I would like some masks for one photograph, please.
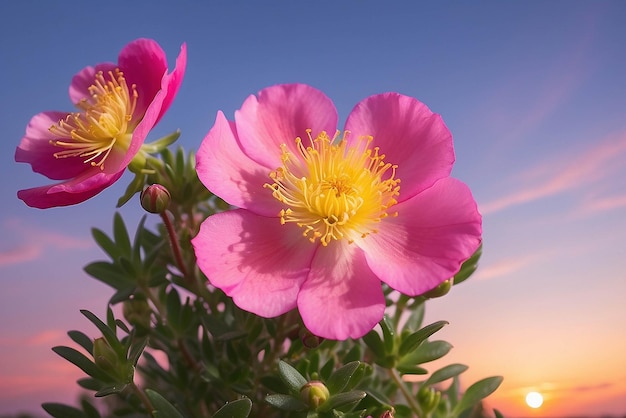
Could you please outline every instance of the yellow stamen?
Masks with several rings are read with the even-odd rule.
[[[94,84],[88,88],[91,97],[82,100],[76,105],[80,112],[69,114],[57,124],[50,127],[49,131],[63,140],[51,140],[50,143],[65,149],[54,154],[54,158],[80,157],[85,158],[84,162],[104,169],[104,163],[112,150],[116,145],[122,148],[128,148],[131,137],[129,124],[136,107],[138,95],[135,84],[129,88],[121,71],[117,69],[106,74],[101,71],[96,74]]]
[[[362,137],[348,148],[347,132],[337,141],[339,131],[332,139],[323,131],[314,140],[307,129],[310,145],[305,147],[300,137],[296,138],[297,154],[290,153],[285,144],[281,146],[283,166],[276,169],[269,174],[274,183],[263,185],[272,191],[272,196],[285,205],[279,214],[281,224],[294,223],[304,229],[303,235],[314,243],[318,238],[325,247],[333,240],[347,239],[351,243],[358,237],[364,238],[371,233],[377,233],[377,224],[388,216],[397,216],[397,212],[388,211],[397,201],[400,179],[395,178],[397,166],[384,162],[385,154],[379,154],[379,147],[370,148],[373,137]]]

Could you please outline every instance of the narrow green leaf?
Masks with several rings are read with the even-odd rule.
[[[425,313],[425,305],[422,300],[421,304],[416,301],[417,305],[413,307],[410,315],[405,324],[404,328],[412,331],[420,329],[422,325]]]
[[[374,330],[372,330],[362,337],[363,340],[370,349],[374,354],[376,358],[381,359],[385,357],[385,348],[382,340],[379,334]]]
[[[247,398],[243,398],[230,402],[226,404],[217,411],[213,418],[247,418],[251,410],[252,406],[251,400]]]
[[[144,225],[147,218],[147,214],[141,217],[141,218],[137,227],[135,235],[133,244],[133,248],[132,259],[133,263],[139,264],[141,260],[141,243],[143,238],[144,232]]]
[[[116,245],[119,249],[122,255],[131,255],[131,245],[129,235],[127,229],[120,213],[116,212],[114,216],[113,227],[113,234]]]
[[[182,414],[168,401],[165,398],[155,391],[150,389],[146,389],[145,392],[151,403],[154,408],[152,412],[155,418],[184,418]]]
[[[93,262],[84,267],[84,271],[91,276],[117,290],[127,287],[134,282],[116,265],[108,262],[99,261],[97,262]]]
[[[302,401],[294,396],[282,394],[272,394],[265,397],[265,401],[270,405],[276,408],[287,411],[304,411],[308,408],[306,404]]]
[[[379,322],[383,333],[383,339],[385,351],[388,354],[393,353],[394,349],[395,341],[395,331],[391,321],[387,315],[384,315],[383,319]]]
[[[339,408],[346,405],[358,402],[366,397],[366,392],[357,390],[341,393],[332,396],[318,408],[318,411],[323,412],[329,411],[333,409]]]
[[[85,399],[81,399],[81,405],[83,409],[83,410],[88,418],[101,418],[101,416],[96,408],[89,402]]]
[[[460,401],[455,407],[453,411],[453,415],[457,416],[464,411],[472,407],[495,391],[503,381],[502,376],[495,376],[493,377],[485,378],[471,385],[462,396]]]
[[[400,345],[399,351],[399,355],[403,356],[410,352],[414,350],[424,341],[429,337],[441,329],[446,325],[449,324],[447,321],[438,321],[434,323],[426,326],[405,338],[403,340]]]
[[[440,369],[432,373],[427,380],[423,382],[422,386],[427,386],[442,382],[448,379],[459,375],[468,369],[468,366],[461,364],[451,364]]]
[[[88,375],[100,380],[108,382],[112,381],[112,378],[106,373],[96,366],[96,364],[84,355],[71,347],[61,346],[57,346],[52,348],[55,353],[64,358],[82,370]]]
[[[68,331],[68,335],[72,340],[78,344],[83,348],[89,353],[93,353],[93,343],[92,339],[85,334],[80,331],[72,330]]]
[[[288,386],[289,390],[292,394],[299,394],[301,389],[308,381],[293,367],[287,363],[281,360],[278,365],[279,376],[280,376],[284,383]]]
[[[80,312],[96,326],[100,331],[109,344],[117,353],[121,355],[125,354],[123,345],[119,341],[113,330],[98,318],[94,314],[87,310],[80,310]]]
[[[85,413],[77,408],[62,404],[58,403],[43,403],[41,406],[45,411],[53,417],[58,418],[89,418]]]
[[[440,358],[446,355],[451,350],[452,346],[451,344],[445,341],[425,341],[411,352],[402,357],[399,364],[406,365],[417,365],[429,362]]]
[[[361,362],[355,361],[345,365],[334,371],[326,382],[325,382],[328,389],[331,394],[338,393],[342,391],[348,383],[353,375],[359,367],[360,363]]]
[[[92,228],[91,232],[93,237],[96,242],[109,256],[113,260],[114,260],[121,255],[119,249],[116,245],[114,241],[110,238],[102,231],[96,228]]]
[[[146,180],[145,174],[141,173],[135,173],[133,180],[129,184],[126,189],[124,194],[118,199],[117,206],[118,208],[121,207],[131,199],[134,195],[142,190]]]
[[[428,373],[429,372],[425,369],[417,365],[399,364],[395,368],[403,375],[407,374],[414,375],[423,375]]]

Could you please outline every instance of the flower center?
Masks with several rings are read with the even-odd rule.
[[[96,74],[94,84],[87,88],[91,97],[83,99],[75,106],[81,111],[69,114],[64,118],[49,128],[50,132],[64,139],[50,141],[51,144],[65,149],[54,154],[55,158],[79,157],[85,158],[84,162],[104,169],[104,162],[116,144],[124,149],[128,147],[132,136],[129,132],[129,125],[136,106],[138,95],[135,84],[129,88],[121,71],[117,69],[106,74],[101,71]]]
[[[281,147],[283,165],[269,174],[274,183],[263,186],[272,190],[272,196],[285,205],[279,213],[281,224],[294,223],[304,229],[303,235],[314,243],[318,238],[325,247],[332,241],[345,238],[351,243],[358,237],[364,238],[371,233],[377,233],[377,224],[388,216],[397,216],[397,212],[388,211],[397,201],[400,179],[395,178],[397,166],[384,161],[385,155],[379,153],[379,147],[370,148],[373,137],[362,137],[354,144],[348,147],[347,132],[338,141],[339,131],[332,140],[324,131],[313,139],[308,129],[309,146],[305,146],[300,137],[296,138],[297,154],[290,153],[284,143]]]

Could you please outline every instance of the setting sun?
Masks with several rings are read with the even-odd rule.
[[[535,409],[540,407],[543,403],[543,397],[540,393],[532,391],[527,394],[525,399],[528,406]]]

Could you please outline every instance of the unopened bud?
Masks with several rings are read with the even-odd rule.
[[[427,298],[435,298],[443,296],[447,294],[450,290],[452,286],[452,281],[450,280],[446,280],[438,286],[433,289],[422,294],[422,296],[426,297]]]
[[[144,299],[131,299],[123,302],[123,315],[127,322],[135,327],[150,328],[150,316],[152,311],[148,302]]]
[[[316,409],[327,400],[330,396],[329,390],[322,382],[318,381],[312,381],[307,383],[301,388],[300,393],[302,400],[309,405],[312,409]]]
[[[118,362],[118,358],[117,354],[109,344],[105,338],[101,337],[94,340],[93,351],[93,355],[95,364],[105,371],[115,373],[117,369]]]
[[[304,328],[300,329],[300,338],[304,346],[309,349],[318,347],[324,340],[324,338],[316,336],[309,331]]]
[[[141,206],[147,211],[151,213],[163,213],[169,206],[171,199],[170,192],[163,186],[159,184],[152,184],[143,190],[140,196]]]

